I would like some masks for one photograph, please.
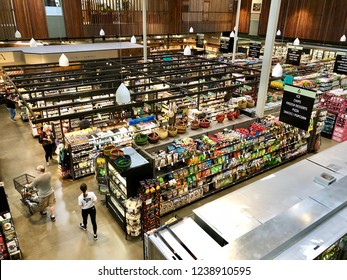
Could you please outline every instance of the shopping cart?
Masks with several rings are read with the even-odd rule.
[[[27,174],[23,174],[23,175],[13,179],[15,189],[21,194],[21,199],[20,199],[24,205],[28,208],[31,215],[38,211],[39,211],[40,207],[39,206],[38,194],[37,189],[33,187],[32,188],[28,188],[27,189],[26,184],[30,184],[34,179],[35,177],[31,175]]]

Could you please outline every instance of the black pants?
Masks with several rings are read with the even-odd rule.
[[[45,156],[46,162],[49,162],[49,159],[52,159],[53,151],[53,147],[55,147],[51,144],[45,144],[47,145],[43,145],[43,147],[45,151]]]
[[[96,209],[94,205],[93,207],[86,209],[82,209],[83,226],[87,227],[87,223],[88,215],[90,215],[91,219],[92,227],[93,225],[93,230],[94,234],[97,234],[96,214]]]

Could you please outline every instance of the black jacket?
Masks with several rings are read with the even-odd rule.
[[[7,108],[10,108],[15,109],[16,107],[16,102],[12,100],[7,98],[4,98],[0,100],[0,104],[5,104]]]

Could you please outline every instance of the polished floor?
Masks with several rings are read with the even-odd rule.
[[[28,122],[22,122],[18,115],[16,124],[10,121],[8,112],[5,107],[1,105],[0,110],[0,177],[4,184],[19,240],[23,258],[28,260],[143,260],[143,244],[141,238],[133,238],[125,239],[125,234],[104,205],[97,203],[97,219],[99,240],[94,242],[90,223],[87,231],[83,231],[78,227],[81,220],[80,210],[77,203],[77,198],[80,193],[79,186],[83,181],[89,186],[89,190],[93,191],[98,195],[99,200],[104,199],[97,192],[96,182],[94,176],[90,176],[74,181],[64,180],[59,176],[56,163],[52,163],[47,169],[53,173],[52,181],[57,200],[56,211],[56,222],[52,223],[48,217],[43,217],[37,213],[31,216],[20,200],[20,195],[13,186],[13,179],[23,174],[30,174],[35,176],[35,169],[37,165],[44,164],[44,151],[36,138],[32,137],[31,130]],[[272,172],[276,171],[304,158],[306,156],[302,157],[266,173],[257,176],[245,182],[206,198],[163,217],[162,223],[174,216],[183,217],[191,214],[193,209],[239,188],[251,182],[258,180]],[[331,140],[324,139],[321,150],[338,143]]]

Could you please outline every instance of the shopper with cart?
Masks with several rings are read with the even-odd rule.
[[[26,185],[26,187],[35,187],[38,191],[39,200],[40,208],[40,214],[46,216],[47,214],[46,210],[49,206],[51,222],[55,222],[56,221],[55,214],[55,206],[56,202],[55,195],[53,188],[51,186],[51,172],[47,172],[45,171],[45,167],[41,165],[39,165],[36,169],[39,174],[32,182],[32,183]]]
[[[81,211],[83,221],[84,222],[80,223],[80,228],[85,231],[87,230],[87,223],[88,215],[90,215],[93,228],[94,236],[94,240],[98,240],[97,231],[96,216],[96,212],[95,203],[97,202],[97,198],[94,192],[89,191],[88,193],[87,190],[87,185],[83,182],[80,186],[80,191],[81,189],[82,193],[78,198],[78,203],[82,210]]]

